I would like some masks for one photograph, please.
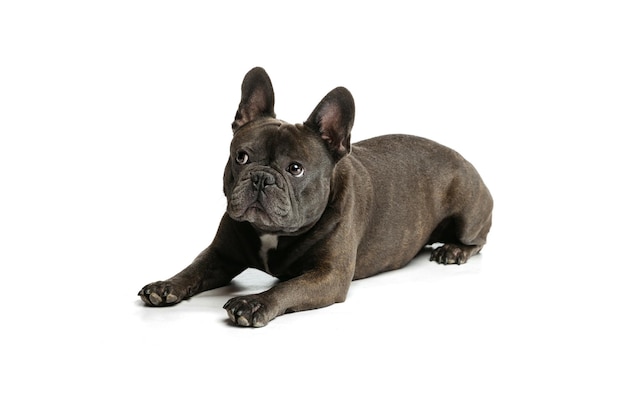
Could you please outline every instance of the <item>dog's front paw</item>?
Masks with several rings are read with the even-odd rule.
[[[458,264],[458,265],[466,263],[468,259],[471,255],[470,247],[466,246],[459,245],[453,244],[444,244],[444,245],[433,250],[431,254],[430,261],[435,261],[440,264]]]
[[[172,283],[167,281],[158,281],[142,287],[138,294],[146,305],[158,307],[169,306],[176,304],[183,300],[186,293],[185,293],[183,289],[180,289]]]
[[[263,327],[278,315],[272,312],[268,303],[261,295],[250,295],[248,296],[236,297],[228,301],[224,306],[230,319],[236,324],[242,326]]]

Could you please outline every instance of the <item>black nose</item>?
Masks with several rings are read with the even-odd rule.
[[[269,173],[261,172],[253,173],[251,177],[252,182],[252,186],[255,191],[264,190],[268,186],[274,185],[276,181],[275,180],[274,176]]]

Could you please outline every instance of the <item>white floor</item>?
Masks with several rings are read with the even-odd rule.
[[[468,410],[486,416],[619,416],[624,410],[623,397],[626,366],[624,279],[613,267],[616,260],[597,260],[595,251],[587,246],[571,255],[567,243],[557,245],[567,251],[550,251],[550,245],[508,238],[503,217],[483,253],[463,266],[440,266],[429,262],[425,253],[405,269],[353,283],[348,301],[328,308],[283,316],[261,329],[246,329],[230,326],[221,307],[230,295],[261,291],[274,281],[256,271],[248,271],[227,288],[208,292],[170,309],[145,308],[134,295],[143,284],[156,277],[140,277],[140,272],[158,268],[141,266],[144,251],[131,271],[117,271],[115,257],[107,257],[105,248],[97,247],[102,264],[53,272],[46,278],[46,266],[27,267],[39,276],[18,286],[9,283],[11,301],[3,306],[3,357],[4,403],[17,408],[13,416],[32,416],[49,411],[63,411],[67,416],[168,415],[196,416],[232,412],[252,414],[262,411],[279,416],[341,416],[345,414],[463,416]],[[166,250],[153,259],[156,266],[165,264]]]
[[[0,308],[0,409],[9,417],[255,416],[294,417],[376,416],[397,417],[626,417],[626,276],[622,267],[625,207],[623,157],[626,65],[620,43],[626,36],[620,14],[602,1],[586,6],[544,1],[513,9],[480,3],[418,7],[420,13],[354,14],[349,7],[320,7],[312,20],[275,20],[278,7],[256,2],[242,22],[242,7],[197,5],[126,2],[101,7],[43,2],[36,8],[0,5],[2,64],[0,180],[0,276],[3,292]],[[483,252],[464,266],[438,266],[424,253],[405,269],[353,283],[347,302],[327,308],[279,317],[262,330],[231,327],[221,306],[233,295],[260,291],[272,285],[272,278],[248,270],[231,285],[166,309],[144,308],[135,294],[146,283],[174,275],[211,241],[225,205],[220,186],[241,79],[249,67],[265,65],[275,85],[278,116],[292,122],[303,121],[324,94],[337,85],[347,85],[356,97],[357,111],[353,140],[397,131],[422,135],[454,147],[474,163],[492,191],[496,203],[493,228]],[[314,21],[328,21],[330,12],[341,31],[316,31]],[[258,28],[272,38],[265,47]],[[336,48],[339,34],[349,48]],[[387,21],[378,32],[372,21]]]

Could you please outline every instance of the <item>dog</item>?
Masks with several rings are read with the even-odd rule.
[[[490,193],[475,168],[456,152],[431,140],[409,135],[386,135],[351,144],[351,134],[355,113],[354,98],[346,88],[337,87],[324,97],[303,124],[290,124],[275,117],[273,84],[264,69],[256,67],[246,73],[241,88],[241,100],[232,125],[233,137],[223,179],[223,189],[227,199],[227,208],[213,242],[186,268],[168,280],[151,283],[141,289],[139,295],[146,305],[159,307],[174,305],[199,293],[226,285],[247,268],[259,269],[279,279],[278,284],[263,293],[231,298],[224,306],[231,321],[240,326],[262,327],[279,315],[328,306],[345,300],[352,281],[406,266],[423,248],[436,243],[444,244],[432,250],[430,260],[442,264],[462,264],[482,249],[491,226],[493,202]]]

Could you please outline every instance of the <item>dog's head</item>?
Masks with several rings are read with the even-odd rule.
[[[309,228],[319,220],[328,204],[333,170],[338,161],[350,152],[350,133],[354,118],[354,101],[349,91],[341,86],[326,95],[303,124],[293,125],[275,118],[273,88],[267,73],[261,68],[254,68],[245,77],[242,84],[242,97],[232,126],[234,134],[224,176],[224,191],[228,201],[227,213],[233,220],[251,223],[259,232],[292,235]]]

